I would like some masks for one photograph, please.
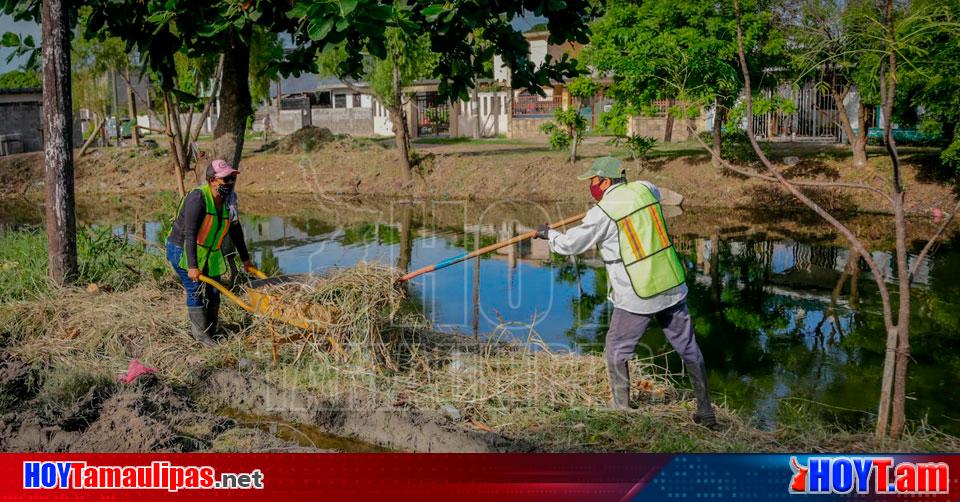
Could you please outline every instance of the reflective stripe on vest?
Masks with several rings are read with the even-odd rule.
[[[685,282],[685,270],[669,238],[659,202],[646,184],[638,182],[632,182],[619,185],[607,190],[598,205],[617,225],[621,256],[635,293],[642,298],[649,298],[680,285]]]
[[[201,192],[205,207],[205,214],[196,238],[197,246],[197,267],[208,276],[216,277],[225,273],[225,261],[220,248],[225,237],[229,230],[230,222],[228,205],[224,202],[218,212],[209,184],[204,184],[194,189]],[[184,252],[179,263],[180,267],[186,269],[188,265],[187,253]],[[182,200],[178,212],[182,211],[183,202]]]

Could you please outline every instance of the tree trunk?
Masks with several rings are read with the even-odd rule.
[[[82,157],[86,152],[89,147],[96,139],[98,135],[99,130],[103,127],[103,118],[97,112],[93,111],[94,117],[94,125],[90,135],[86,141],[83,144],[77,154],[77,157]]]
[[[122,146],[122,139],[121,122],[119,112],[119,106],[117,84],[117,70],[112,68],[110,72],[111,92],[111,110],[114,117],[114,125],[116,144],[118,147]]]
[[[860,125],[858,133],[854,131],[844,104],[845,99],[849,93],[850,88],[847,86],[841,91],[831,89],[831,94],[834,99],[837,110],[840,123],[845,135],[847,136],[853,156],[854,167],[859,168],[864,168],[867,164],[866,147],[866,127],[864,123],[865,113],[865,109],[858,95],[857,99],[858,117],[860,117]]]
[[[403,110],[402,97],[402,84],[398,60],[400,55],[394,53],[392,70],[393,96],[393,104],[388,109],[396,142],[400,156],[401,179],[406,183],[412,181],[412,167],[410,155],[409,132],[406,117]]]
[[[179,132],[179,110],[175,108],[170,97],[170,93],[163,93],[166,121],[166,132],[172,153],[174,154],[174,160],[175,174],[179,195],[181,198],[185,196],[186,192],[183,179],[185,170],[186,155],[183,149],[182,135]]]
[[[70,32],[67,9],[62,0],[42,0],[43,134],[45,159],[46,225],[48,244],[48,276],[54,284],[62,285],[72,283],[78,275],[76,237],[73,150],[73,130],[70,52]]]
[[[671,112],[672,107],[675,105],[675,99],[671,97],[668,101],[668,107],[667,111],[665,128],[664,133],[664,142],[669,144],[672,140],[672,137],[674,125],[674,118]]]
[[[905,194],[901,192],[894,195],[896,236],[897,262],[899,288],[898,337],[894,381],[892,415],[890,434],[895,439],[901,437],[905,424],[905,395],[907,371],[909,356],[910,289],[910,283],[904,202]]]
[[[569,161],[571,163],[575,163],[577,159],[577,155],[578,145],[580,141],[580,137],[579,132],[575,124],[578,117],[581,111],[581,106],[579,100],[578,101],[576,109],[577,118],[575,118],[574,125],[572,128],[571,135],[572,139],[571,144],[571,151]]]
[[[248,118],[252,113],[249,83],[249,71],[250,45],[244,39],[249,40],[249,37],[243,37],[234,31],[231,35],[232,39],[230,45],[223,53],[223,67],[220,92],[220,112],[214,132],[214,141],[213,150],[214,158],[222,158],[235,168],[239,168],[244,141],[244,135]]]
[[[130,78],[129,69],[125,69],[125,80],[127,88],[128,111],[133,121],[132,136],[135,146],[140,147],[140,140],[138,123],[137,118],[137,108],[132,84]]]
[[[388,107],[388,111],[395,136],[395,140],[399,153],[399,158],[401,170],[400,174],[401,178],[404,182],[409,182],[412,178],[412,167],[410,159],[409,144],[409,134],[407,128],[406,119],[401,106]]]
[[[713,149],[719,155],[722,143],[722,125],[726,118],[726,108],[717,101],[713,127],[712,136]],[[720,167],[720,162],[718,157],[712,157],[712,163],[714,167]]]

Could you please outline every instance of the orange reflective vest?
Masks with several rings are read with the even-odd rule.
[[[225,200],[218,212],[209,184],[203,184],[195,189],[201,192],[205,205],[205,214],[196,238],[197,246],[197,264],[199,269],[207,275],[213,277],[221,275],[225,272],[225,260],[221,250],[222,243],[229,229],[230,223],[229,208]],[[180,258],[179,266],[184,269],[188,268],[188,261],[186,251]],[[182,209],[183,201],[181,201],[177,215]]]

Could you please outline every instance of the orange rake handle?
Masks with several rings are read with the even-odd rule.
[[[401,282],[407,281],[420,275],[435,271],[496,250],[535,237],[537,232],[535,230],[514,237],[476,250],[472,252],[463,254],[416,270],[405,275],[398,280]],[[551,229],[561,228],[581,220],[585,217],[586,212],[549,224]]]

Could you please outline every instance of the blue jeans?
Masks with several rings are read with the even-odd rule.
[[[186,303],[187,307],[203,307],[205,299],[212,304],[219,304],[220,300],[219,293],[215,288],[205,283],[191,280],[187,274],[187,270],[180,267],[179,263],[183,252],[183,248],[168,241],[166,243],[166,257],[171,264],[178,275],[186,291]],[[213,277],[216,281],[219,277]]]

